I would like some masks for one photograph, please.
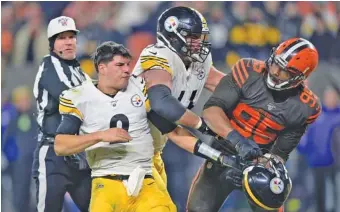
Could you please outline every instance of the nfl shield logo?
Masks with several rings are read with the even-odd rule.
[[[62,25],[63,26],[67,26],[68,19],[66,18],[60,18],[58,21],[58,23]]]

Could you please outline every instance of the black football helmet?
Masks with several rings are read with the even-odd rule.
[[[285,167],[282,163],[278,161],[273,159],[269,159],[269,167],[266,168],[264,164],[258,163],[248,167],[243,171],[243,189],[250,203],[256,206],[266,210],[278,210],[284,203],[288,197],[290,193],[292,187],[292,183],[287,171]]]
[[[169,48],[180,56],[182,60],[188,60],[191,62],[198,62],[203,63],[208,56],[211,50],[211,44],[208,40],[209,30],[207,23],[204,17],[196,10],[192,8],[179,6],[171,8],[163,12],[160,16],[158,20],[157,29],[157,39],[161,41]]]

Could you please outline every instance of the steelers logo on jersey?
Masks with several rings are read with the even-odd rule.
[[[203,68],[198,68],[200,69],[197,69],[194,73],[197,77],[200,81],[201,80],[204,79],[206,74]]]
[[[169,32],[172,32],[178,28],[179,23],[178,19],[174,16],[171,16],[169,17],[165,20],[164,25],[165,29]]]
[[[132,105],[136,107],[141,107],[143,105],[143,101],[141,97],[137,94],[136,94],[132,96],[131,101]]]

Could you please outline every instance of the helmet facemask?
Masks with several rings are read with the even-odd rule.
[[[211,50],[211,44],[208,40],[209,32],[201,33],[203,34],[195,33],[187,33],[187,32],[183,30],[181,31],[184,31],[184,34],[188,34],[188,36],[185,36],[185,40],[186,40],[185,44],[181,47],[180,52],[180,53],[183,57],[190,58],[188,59],[192,61],[190,62],[198,62],[202,63],[205,61],[209,54]]]
[[[272,53],[270,57],[266,62],[267,68],[268,69],[266,79],[266,83],[269,88],[273,90],[280,91],[294,88],[301,84],[305,79],[305,75],[298,70],[292,67],[287,67],[287,62],[280,57],[281,56],[276,56]],[[289,76],[290,77],[286,80],[281,80],[274,76],[270,73],[270,67],[274,64],[276,64],[280,69],[282,71],[286,72]]]
[[[183,29],[179,32],[174,28],[172,36],[167,39],[160,33],[157,33],[159,37],[171,50],[177,52],[183,60],[193,62],[198,62],[202,63],[206,60],[208,56],[211,51],[211,44],[208,40],[209,31],[200,33],[193,33],[187,30]]]

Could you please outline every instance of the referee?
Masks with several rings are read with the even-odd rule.
[[[78,207],[82,212],[88,211],[91,191],[91,181],[90,170],[87,164],[84,153],[66,157],[56,156],[54,149],[54,138],[61,119],[58,109],[59,103],[59,96],[61,92],[72,87],[80,85],[83,82],[90,79],[81,69],[76,57],[76,36],[79,31],[76,28],[74,20],[69,17],[61,16],[50,21],[47,31],[49,43],[50,54],[44,57],[40,66],[35,80],[33,92],[37,103],[37,120],[39,127],[38,143],[34,154],[34,158],[32,174],[37,186],[37,212],[61,212],[62,210],[65,192],[68,192]]]

